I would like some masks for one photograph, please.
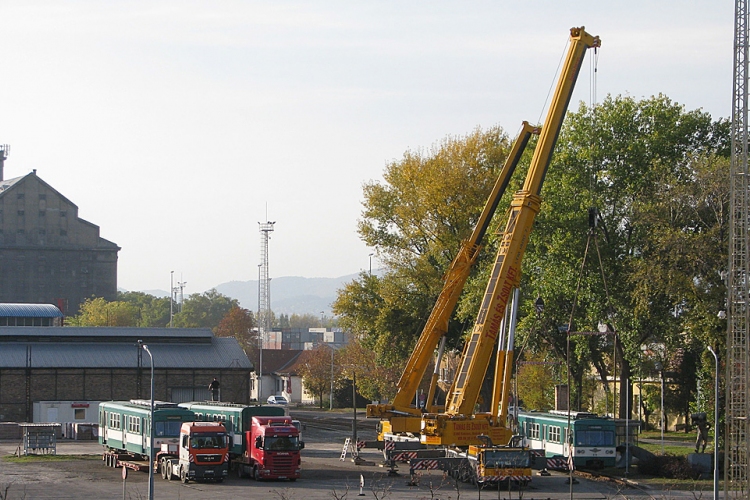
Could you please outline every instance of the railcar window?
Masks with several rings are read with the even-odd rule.
[[[156,421],[154,430],[156,437],[177,437],[180,435],[181,421]]]
[[[614,431],[594,430],[577,430],[575,433],[576,446],[614,446]]]
[[[560,442],[561,431],[561,427],[557,426],[550,426],[549,429],[549,440],[555,442]]]

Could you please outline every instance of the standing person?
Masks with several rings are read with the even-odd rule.
[[[696,453],[699,453],[699,449],[702,445],[702,453],[705,453],[705,449],[707,444],[708,436],[708,429],[710,425],[707,420],[706,413],[696,413],[691,415],[692,423],[697,426],[696,448],[695,446]]]
[[[219,394],[220,384],[218,380],[214,377],[213,381],[209,384],[208,388],[211,392],[212,396],[212,401],[219,401]]]

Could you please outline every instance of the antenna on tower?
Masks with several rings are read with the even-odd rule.
[[[0,144],[0,181],[4,181],[4,162],[7,158],[10,151],[10,145],[6,144]]]
[[[266,333],[270,331],[271,325],[270,292],[269,262],[268,255],[268,242],[270,238],[270,233],[273,232],[275,222],[268,221],[264,223],[259,222],[259,229],[261,233],[261,246],[260,250],[261,262],[259,266],[259,293],[257,322],[260,348],[259,353],[258,396],[258,401],[262,401],[262,386],[261,384],[263,372],[262,363],[262,351],[265,345]],[[266,216],[267,214],[267,204],[266,206]]]

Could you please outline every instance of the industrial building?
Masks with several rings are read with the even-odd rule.
[[[54,421],[63,422],[65,415],[73,415],[80,421],[97,422],[96,412],[100,401],[140,399],[150,399],[151,364],[148,354],[139,347],[138,340],[147,345],[153,356],[155,389],[154,398],[158,400],[180,402],[210,399],[208,384],[216,377],[220,383],[221,400],[243,403],[250,402],[250,376],[254,368],[235,338],[216,338],[210,329],[105,327],[20,327],[2,326],[0,330],[0,421],[35,422]]]
[[[3,176],[4,151],[0,148],[0,302],[54,304],[67,316],[75,315],[84,300],[93,296],[111,301],[116,299],[117,287],[117,263],[119,246],[99,236],[99,227],[78,217],[78,207],[39,177],[35,170],[24,176],[5,180]]]

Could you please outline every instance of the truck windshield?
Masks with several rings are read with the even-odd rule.
[[[282,437],[266,437],[264,441],[264,449],[271,451],[295,451],[299,449],[299,441],[297,436],[284,436]]]
[[[530,453],[527,451],[505,451],[501,450],[495,451],[485,450],[485,467],[490,468],[525,468],[530,466]]]
[[[182,423],[181,421],[156,421],[156,424],[154,428],[156,438],[157,437],[179,437]]]
[[[190,446],[191,448],[202,449],[220,449],[225,447],[225,434],[197,434],[191,437]]]

